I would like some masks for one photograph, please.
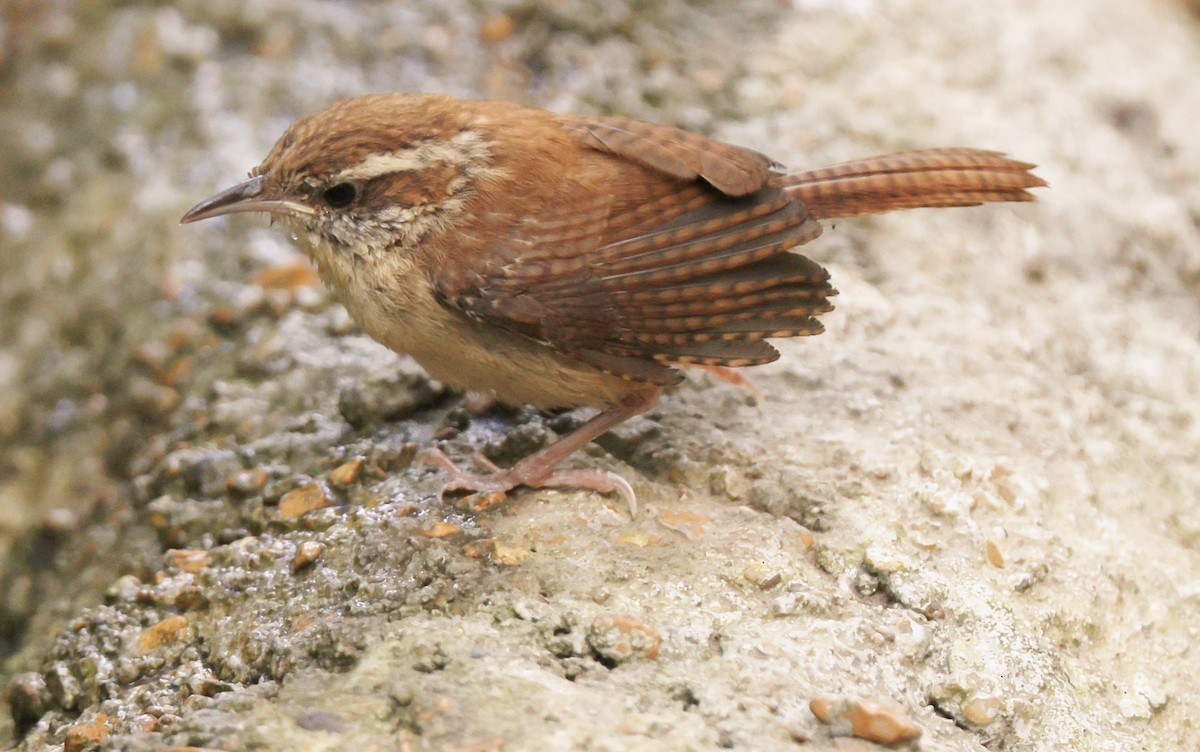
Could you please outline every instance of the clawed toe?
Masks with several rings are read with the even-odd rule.
[[[558,470],[543,480],[531,485],[535,487],[562,487],[581,488],[595,491],[602,494],[618,493],[626,503],[631,517],[637,517],[637,502],[636,495],[630,484],[621,476],[613,472],[595,469]]]
[[[560,487],[588,489],[604,494],[617,493],[624,499],[632,517],[637,515],[637,500],[631,485],[623,478],[615,473],[596,469],[575,469],[554,471],[547,474],[543,471],[533,472],[522,463],[507,469],[502,469],[480,454],[476,454],[475,462],[489,472],[485,474],[477,474],[462,469],[438,449],[430,448],[417,458],[419,463],[443,469],[449,477],[437,494],[440,502],[446,492],[464,492],[479,496],[470,506],[473,511],[481,511],[498,503],[514,488],[522,485],[533,488]]]
[[[426,465],[436,467],[445,470],[453,475],[457,473],[461,472],[455,463],[440,450],[436,448],[427,448],[417,456],[415,460],[418,465]]]
[[[558,470],[554,469],[572,454],[611,428],[648,409],[656,401],[659,391],[655,386],[634,391],[616,403],[603,410],[570,433],[506,469],[501,469],[485,457],[476,454],[476,462],[490,474],[478,475],[461,470],[439,450],[429,449],[420,458],[421,463],[443,468],[451,477],[438,495],[440,500],[445,491],[464,491],[484,494],[488,506],[496,503],[515,487],[522,485],[535,488],[552,487],[570,487],[591,489],[604,494],[618,493],[625,501],[633,517],[637,511],[636,495],[627,480],[612,472],[597,470]]]
[[[480,454],[476,455],[475,460],[491,473],[485,475],[477,474],[464,470],[438,449],[432,447],[420,455],[417,461],[421,464],[436,467],[446,472],[449,477],[437,494],[439,501],[443,501],[445,492],[462,492],[483,494],[494,499],[487,507],[499,502],[508,491],[515,487],[516,483],[506,482],[503,471]]]

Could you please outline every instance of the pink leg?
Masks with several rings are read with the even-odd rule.
[[[732,385],[746,389],[761,403],[763,399],[762,391],[748,378],[738,371],[730,367],[706,365],[697,365],[689,367],[706,370],[716,378]]]
[[[420,460],[447,470],[451,477],[441,491],[466,491],[487,494],[503,494],[520,485],[536,488],[549,487],[571,487],[592,489],[601,493],[617,492],[626,500],[632,515],[636,515],[636,497],[628,482],[613,472],[591,469],[554,470],[557,466],[572,454],[617,425],[649,409],[657,401],[658,389],[652,389],[630,396],[596,415],[574,431],[505,470],[478,455],[475,460],[490,473],[479,475],[461,470],[438,449],[429,449]]]

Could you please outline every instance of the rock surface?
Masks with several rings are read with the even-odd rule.
[[[883,708],[923,750],[1181,750],[1194,744],[1200,696],[1193,674],[1200,609],[1200,154],[1197,20],[1182,5],[1104,0],[695,2],[452,0],[351,5],[185,0],[176,4],[16,1],[0,10],[0,126],[0,378],[0,639],[8,716],[1,730],[23,749],[498,749],[847,749],[810,705]],[[618,500],[580,493],[526,491],[478,516],[436,502],[437,473],[413,464],[417,451],[438,441],[460,458],[477,449],[503,463],[569,429],[580,415],[472,409],[360,334],[303,268],[281,232],[247,217],[181,229],[174,223],[185,208],[255,165],[289,120],[341,96],[376,90],[435,90],[672,122],[762,150],[797,168],[908,147],[966,145],[999,149],[1035,162],[1052,187],[1033,205],[922,212],[840,222],[804,251],[831,268],[841,293],[822,338],[781,343],[782,360],[747,374],[764,396],[699,375],[575,461],[622,471],[639,492],[643,513],[631,520]]]

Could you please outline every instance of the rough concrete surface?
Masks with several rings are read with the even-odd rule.
[[[161,4],[13,0],[0,11],[0,373],[0,618],[6,735],[18,749],[527,750],[876,749],[877,743],[844,735],[868,725],[903,748],[927,750],[1190,750],[1200,732],[1200,504],[1200,129],[1200,27],[1180,3],[1112,0],[635,2],[631,0],[442,0],[408,3],[185,2]],[[519,491],[505,505],[476,515],[436,501],[437,473],[413,462],[423,446],[510,461],[576,424],[582,415],[474,409],[356,331],[278,230],[252,217],[178,228],[181,211],[255,165],[288,121],[339,96],[378,90],[427,90],[515,99],[570,112],[614,112],[683,125],[762,150],[797,168],[909,147],[964,145],[999,149],[1034,162],[1051,185],[1036,204],[923,212],[839,222],[804,251],[829,267],[841,292],[823,337],[781,343],[782,360],[747,373],[763,396],[701,373],[573,462],[621,471],[637,488],[643,510],[632,520],[619,501],[583,492]]]

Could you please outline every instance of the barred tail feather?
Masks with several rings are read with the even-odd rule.
[[[911,151],[847,162],[829,167],[791,174],[783,178],[783,187],[790,195],[803,201],[811,216],[821,219],[850,216],[908,208],[970,206],[991,202],[1030,201],[1034,198],[1028,189],[1047,185],[1044,181],[1030,171],[1035,165],[1010,159],[997,152],[964,148]]]

